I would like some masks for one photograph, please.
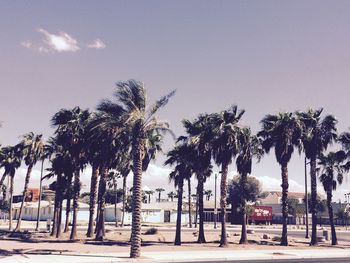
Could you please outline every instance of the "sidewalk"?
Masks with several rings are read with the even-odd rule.
[[[143,252],[141,259],[130,259],[128,253],[94,254],[53,254],[31,255],[30,252],[25,254],[12,256],[0,259],[0,263],[63,263],[89,263],[93,262],[100,263],[125,262],[142,262],[146,263],[155,262],[187,262],[210,261],[214,262],[219,261],[234,261],[241,262],[245,260],[263,260],[282,259],[335,258],[349,258],[350,262],[350,249],[335,249],[331,248],[323,249],[313,249],[292,249],[254,250],[223,250],[219,249],[203,251],[190,251],[158,252]]]

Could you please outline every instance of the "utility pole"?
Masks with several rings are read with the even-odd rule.
[[[217,173],[215,173],[215,187],[214,191],[215,195],[214,200],[215,198],[214,203],[214,229],[218,228],[217,227],[217,217],[216,219],[217,215]]]
[[[309,238],[309,230],[308,213],[308,199],[307,182],[307,159],[305,156],[305,161],[304,165],[305,171],[305,214],[306,218],[305,216],[306,222],[306,233],[305,238]]]

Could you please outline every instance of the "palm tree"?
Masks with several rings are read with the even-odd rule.
[[[300,146],[300,141],[302,130],[302,128],[295,114],[287,112],[283,112],[276,115],[266,115],[261,122],[262,128],[258,135],[262,138],[262,145],[267,154],[271,150],[269,149],[274,148],[277,162],[281,165],[282,189],[282,214],[283,218],[282,220],[283,224],[281,242],[282,246],[288,246],[287,231],[288,205],[287,203],[288,199],[288,165],[294,150],[295,146]]]
[[[221,172],[222,174],[220,186],[220,199],[221,221],[221,234],[220,247],[227,247],[226,223],[227,187],[227,182],[228,168],[237,154],[238,150],[238,139],[237,139],[240,129],[238,126],[238,123],[243,115],[245,111],[243,110],[238,111],[236,104],[229,109],[214,115],[212,119],[214,130],[215,136],[212,143],[213,145],[213,156],[215,161],[217,165],[221,166]]]
[[[246,228],[247,216],[246,205],[248,192],[247,194],[247,179],[249,174],[251,174],[252,166],[252,160],[254,156],[260,159],[264,151],[261,149],[259,139],[251,134],[250,128],[246,127],[242,128],[238,137],[239,143],[239,147],[240,149],[236,161],[237,170],[240,175],[240,188],[242,189],[242,193],[240,197],[239,196],[241,206],[242,222],[242,226],[240,244],[247,244],[247,233]]]
[[[175,187],[179,188],[178,189],[177,199],[178,199],[177,213],[176,230],[175,240],[174,245],[181,245],[181,220],[182,212],[183,192],[184,180],[190,178],[192,172],[191,161],[190,163],[191,158],[190,154],[191,154],[190,148],[186,144],[177,144],[174,149],[168,152],[167,157],[168,157],[164,164],[167,165],[175,166],[174,170],[170,173],[169,177],[170,181],[174,181]]]
[[[20,167],[22,159],[22,153],[20,144],[15,146],[11,147],[12,146],[5,147],[1,149],[1,156],[2,162],[1,160],[0,167],[4,167],[4,174],[9,176],[10,178],[10,192],[9,217],[9,230],[12,230],[12,217],[13,219],[12,210],[13,198],[14,180],[15,174],[17,169]]]
[[[169,199],[170,197],[171,202],[173,202],[174,198],[176,195],[177,194],[173,191],[169,192],[167,195]]]
[[[164,132],[169,131],[169,127],[168,123],[158,120],[155,116],[159,109],[166,105],[175,92],[173,91],[163,97],[150,107],[147,107],[146,91],[142,82],[138,82],[134,80],[117,83],[117,89],[115,93],[116,101],[104,100],[105,108],[100,110],[105,117],[105,123],[100,127],[111,127],[121,132],[127,129],[131,135],[131,144],[133,164],[133,172],[134,176],[133,181],[132,225],[130,257],[135,258],[140,256],[141,240],[141,215],[142,193],[142,183],[143,161],[146,155],[146,138],[151,135],[157,135],[161,136]]]
[[[189,228],[192,228],[192,202],[191,185],[191,178],[192,174],[189,174],[191,175],[187,178],[188,188],[188,208],[189,224]]]
[[[154,191],[152,190],[146,190],[145,193],[148,197],[148,203],[152,202],[151,201],[151,195],[155,194],[154,193]]]
[[[337,184],[342,184],[345,171],[343,163],[346,157],[345,151],[339,151],[337,152],[330,152],[326,155],[321,154],[319,158],[318,166],[319,165],[321,166],[320,180],[327,195],[327,205],[328,209],[331,228],[332,238],[331,245],[336,245],[338,244],[337,240],[336,233],[333,216],[332,197],[332,192],[337,189]]]
[[[161,202],[161,193],[166,190],[162,188],[156,188],[155,191],[158,192],[158,202]]]
[[[211,161],[212,151],[211,143],[213,139],[213,123],[211,120],[213,115],[206,114],[202,114],[196,119],[192,122],[188,120],[183,120],[183,124],[188,135],[189,136],[183,136],[178,139],[178,141],[183,141],[194,150],[191,159],[191,163],[193,170],[196,174],[198,183],[197,187],[199,222],[199,233],[197,243],[206,243],[204,232],[204,204],[203,200],[204,190],[204,183],[207,177],[209,177],[212,171]]]
[[[306,158],[310,160],[311,191],[311,202],[312,224],[312,229],[311,240],[310,245],[317,245],[317,212],[316,208],[317,188],[316,161],[317,159],[328,147],[337,137],[337,133],[336,128],[337,121],[333,115],[327,115],[322,120],[321,116],[323,109],[315,110],[310,109],[306,112],[296,112],[302,124],[303,128],[302,138],[303,146],[305,152]]]
[[[70,110],[63,109],[56,113],[52,118],[52,126],[56,127],[55,133],[57,138],[58,144],[62,146],[69,154],[71,158],[71,162],[74,169],[73,196],[73,218],[70,239],[72,240],[76,239],[77,233],[77,222],[78,204],[78,200],[80,193],[80,170],[82,170],[87,161],[87,157],[84,151],[86,140],[86,129],[90,116],[89,110],[83,110],[78,107],[76,107]]]
[[[342,147],[346,154],[347,160],[347,161],[344,166],[344,170],[345,168],[348,172],[350,169],[350,130],[349,132],[345,132],[340,135],[339,137],[339,141],[342,145]]]
[[[205,190],[204,193],[205,197],[206,195],[206,200],[209,201],[210,201],[210,197],[213,196],[212,190]]]
[[[29,182],[32,170],[34,166],[41,157],[43,154],[44,149],[44,145],[41,134],[35,135],[35,134],[31,132],[23,136],[23,139],[21,143],[25,164],[27,165],[27,173],[26,173],[24,189],[22,197],[23,197],[19,213],[17,224],[15,230],[16,231],[20,231],[22,217],[24,204],[27,195]]]

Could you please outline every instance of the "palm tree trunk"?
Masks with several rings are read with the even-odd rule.
[[[189,210],[188,208],[189,222],[189,227],[192,228],[192,222],[191,213],[192,215],[191,211],[192,207],[191,196],[191,182],[189,177],[188,182],[188,204]]]
[[[69,231],[69,223],[70,219],[71,203],[71,198],[69,194],[67,197],[66,204],[65,223],[65,227],[63,232],[66,233]]]
[[[181,223],[182,209],[182,205],[183,199],[182,201],[183,193],[183,184],[184,186],[183,178],[180,178],[180,180],[178,186],[178,201],[177,212],[176,231],[175,240],[174,245],[181,245]]]
[[[64,233],[67,233],[69,230],[70,215],[71,209],[71,204],[72,186],[72,182],[73,176],[71,172],[68,176],[67,194],[66,207],[65,220],[65,224]]]
[[[76,239],[77,235],[77,219],[78,207],[78,203],[80,191],[80,168],[77,168],[74,174],[74,178],[73,195],[73,214],[72,227],[71,231],[70,240],[72,240]]]
[[[1,192],[3,188],[2,187],[4,183],[5,177],[6,179],[7,171],[5,170],[1,178],[0,183],[0,190]]]
[[[142,161],[144,154],[144,136],[136,131],[136,138],[134,138],[132,147],[133,161],[133,190],[132,213],[132,221],[131,242],[130,257],[135,258],[140,257],[141,251],[141,217],[142,195]]]
[[[332,238],[331,245],[338,245],[336,233],[334,222],[333,214],[332,199],[332,184],[330,184],[327,193],[327,204],[329,215],[330,224],[331,228],[331,232]]]
[[[89,220],[88,224],[87,237],[93,237],[94,215],[96,204],[97,190],[99,173],[99,169],[97,165],[93,165],[91,178],[90,193],[89,213]]]
[[[11,175],[10,180],[10,196],[9,213],[9,230],[12,230],[12,219],[13,215],[12,211],[13,203],[13,197],[14,181],[14,175],[15,174]]]
[[[195,218],[195,228],[197,228],[198,220],[198,201],[199,197],[198,192],[198,186],[196,189],[196,203]]]
[[[113,177],[113,183],[115,195],[114,211],[115,221],[115,226],[118,227],[117,209],[117,184],[116,179],[117,178]]]
[[[204,182],[203,173],[199,174],[198,175],[198,186],[197,186],[199,201],[198,199],[199,218],[199,233],[197,243],[206,243],[204,232],[204,201],[203,203],[204,194],[203,196]]]
[[[126,198],[126,182],[127,176],[124,176],[123,174],[123,200],[122,215],[122,219],[121,226],[124,227],[125,214]]]
[[[100,177],[98,195],[98,201],[99,215],[98,220],[96,226],[96,233],[95,240],[98,241],[103,241],[104,234],[104,220],[105,200],[106,184],[106,180],[108,173],[108,169],[104,167],[102,170],[102,173]]]
[[[289,188],[288,179],[288,168],[286,163],[281,165],[282,179],[282,225],[283,223],[282,229],[281,246],[288,246],[287,230],[288,218],[288,186]]]
[[[311,203],[312,223],[312,229],[310,246],[314,246],[318,244],[317,237],[317,212],[316,208],[317,196],[317,185],[316,166],[316,158],[311,158],[310,161],[310,166],[311,186]]]
[[[59,199],[58,211],[57,220],[57,229],[56,238],[60,238],[61,237],[62,227],[62,214],[63,198],[63,193],[61,192]],[[63,185],[62,188],[63,190]]]
[[[16,231],[20,231],[21,223],[23,212],[24,204],[28,189],[29,182],[31,174],[31,173],[33,166],[31,163],[28,167],[26,176],[25,181],[24,189],[22,198],[23,198],[20,209],[19,214],[18,220],[17,223],[15,230]]]
[[[36,227],[35,231],[39,231],[40,214],[41,205],[42,191],[42,182],[43,172],[44,160],[43,158],[41,165],[41,171],[39,187],[39,198],[38,203],[37,220]]]
[[[55,194],[54,209],[53,222],[52,229],[50,235],[51,236],[56,236],[57,230],[57,219],[58,209],[57,211],[58,207],[58,190],[56,186]],[[59,176],[58,174],[57,177]]]
[[[246,221],[247,223],[246,206],[246,202],[245,198],[242,198],[242,207],[241,211],[242,217],[242,224],[241,235],[240,244],[246,244],[248,243],[247,236]],[[242,173],[241,176],[241,187],[244,194],[246,191],[247,179],[247,175],[246,173]]]
[[[223,163],[222,168],[222,174],[220,188],[220,200],[221,218],[220,216],[221,222],[221,232],[220,247],[227,247],[228,243],[227,244],[226,224],[226,214],[227,186],[227,181],[228,165]]]

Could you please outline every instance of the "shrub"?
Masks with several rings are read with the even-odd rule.
[[[145,232],[145,235],[154,235],[158,233],[158,229],[154,227],[153,227],[149,229]]]

